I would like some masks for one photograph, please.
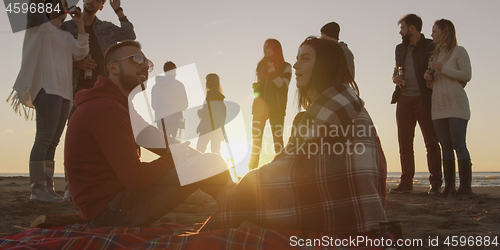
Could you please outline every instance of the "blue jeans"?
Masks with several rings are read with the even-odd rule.
[[[54,160],[55,151],[65,126],[66,121],[69,113],[70,101],[62,98],[61,96],[47,94],[44,89],[41,89],[37,95],[33,103],[35,105],[36,119],[36,134],[30,157],[30,161],[50,161]]]
[[[456,152],[458,160],[470,160],[470,155],[466,145],[466,135],[468,120],[457,118],[447,118],[445,119],[441,119],[433,120],[434,126],[436,133],[441,145],[442,149],[442,155],[444,160],[455,160],[454,149]]]
[[[115,196],[108,204],[104,211],[98,217],[91,221],[92,228],[106,226],[148,226],[174,209],[195,192],[199,189],[217,199],[219,192],[224,189],[231,178],[227,170],[219,174],[195,183],[183,186],[180,185],[178,176],[175,168],[170,171],[161,179],[157,182],[139,191],[132,191],[124,189]]]

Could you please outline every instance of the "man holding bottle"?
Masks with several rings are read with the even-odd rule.
[[[93,88],[98,76],[105,76],[104,67],[104,55],[106,50],[112,45],[118,42],[126,40],[135,40],[136,37],[133,26],[124,14],[123,10],[120,6],[121,0],[110,0],[110,4],[113,9],[119,18],[122,27],[117,26],[111,22],[103,21],[96,17],[96,13],[104,7],[106,0],[83,0],[83,19],[85,30],[89,35],[89,41],[90,51],[88,56],[84,59],[73,64],[73,76],[74,96],[79,90]],[[61,29],[68,31],[74,35],[77,34],[76,24],[71,20],[61,24]],[[69,116],[69,120],[76,109],[74,105]]]
[[[423,77],[427,68],[430,55],[434,47],[431,39],[427,39],[420,33],[422,28],[422,21],[420,17],[414,14],[408,14],[399,20],[402,43],[396,46],[396,63],[392,79],[396,86],[391,103],[397,103],[396,116],[398,131],[398,136],[402,174],[398,187],[390,190],[391,193],[405,193],[413,191],[413,179],[415,171],[414,151],[413,148],[416,122],[418,123],[421,129],[427,151],[427,160],[428,168],[430,173],[429,180],[431,187],[429,194],[435,195],[440,194],[441,184],[442,186],[441,155],[440,149],[431,118],[431,96],[432,90],[426,86],[425,80]]]

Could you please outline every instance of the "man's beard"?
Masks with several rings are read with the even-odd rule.
[[[121,84],[124,89],[131,92],[134,88],[141,84],[143,82],[138,81],[136,77],[128,74],[125,74],[123,70],[121,69],[120,68],[119,80]]]
[[[410,39],[411,35],[409,34],[404,35],[402,37],[402,41],[404,45],[405,43],[405,45],[410,43]]]
[[[93,11],[86,8],[84,4],[84,12],[85,12],[92,15],[96,14],[98,11],[97,7],[96,10]]]

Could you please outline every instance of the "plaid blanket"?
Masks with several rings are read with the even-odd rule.
[[[103,227],[89,230],[86,225],[77,225],[48,229],[31,229],[21,233],[0,238],[0,249],[110,249],[232,249],[288,249],[293,247],[295,249],[299,246],[304,245],[303,249],[366,249],[364,243],[352,248],[338,248],[324,245],[306,246],[306,241],[299,240],[330,238],[336,236],[324,233],[306,232],[287,230],[227,229],[196,234],[191,231],[186,232],[186,227],[177,224],[165,224],[160,228]],[[380,231],[379,238],[390,239],[395,243],[396,235],[393,231]],[[369,249],[382,249],[380,246]]]
[[[339,234],[358,234],[379,228],[379,222],[386,222],[385,207],[386,163],[380,142],[370,117],[364,107],[364,103],[348,85],[344,84],[326,89],[306,111],[284,151],[269,164],[247,174],[234,189],[201,230],[210,230],[226,228],[237,228],[244,221],[251,221],[266,228],[306,230],[328,232]]]

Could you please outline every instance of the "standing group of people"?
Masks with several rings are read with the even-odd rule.
[[[65,168],[72,197],[83,218],[93,226],[147,226],[175,208],[195,191],[200,189],[218,200],[219,207],[202,230],[240,227],[251,224],[262,227],[332,232],[337,234],[358,235],[380,229],[380,223],[386,222],[385,205],[387,165],[380,141],[354,80],[354,58],[346,44],[338,41],[339,25],[331,22],[321,29],[322,38],[308,37],[300,45],[294,66],[300,107],[304,109],[295,119],[296,126],[287,145],[283,145],[283,126],[289,85],[292,75],[292,66],[284,60],[281,45],[276,39],[267,39],[264,45],[264,57],[257,65],[252,129],[253,141],[252,156],[249,166],[252,170],[234,186],[225,162],[219,154],[203,154],[207,142],[200,140],[196,150],[185,144],[167,147],[176,140],[165,128],[165,119],[161,118],[161,129],[147,124],[141,134],[149,138],[164,138],[166,148],[146,148],[161,157],[151,162],[142,162],[130,117],[133,108],[127,97],[136,89],[142,87],[154,65],[145,55],[139,43],[128,39],[135,39],[132,25],[124,15],[119,0],[109,0],[121,22],[121,28],[99,20],[95,15],[103,6],[105,0],[84,0],[84,13],[76,12],[72,14],[73,21],[61,24],[66,17],[64,13],[52,14],[47,22],[26,31],[21,71],[14,87],[15,103],[35,109],[37,117],[37,132],[30,160],[31,201],[58,202],[62,200],[53,190],[54,153],[66,121],[73,96],[73,86],[79,92],[74,96],[76,107],[68,124],[65,146]],[[470,80],[470,64],[465,48],[457,46],[454,27],[448,20],[438,20],[433,27],[434,46],[420,34],[421,26],[418,16],[411,14],[400,20],[403,43],[396,48],[396,68],[402,67],[404,78],[395,73],[398,130],[403,171],[401,183],[394,192],[409,192],[414,171],[412,144],[416,120],[428,129],[424,135],[430,158],[432,192],[439,191],[441,175],[438,137],[443,149],[443,159],[448,162],[445,169],[446,193],[454,192],[454,183],[446,177],[452,173],[453,148],[458,152],[461,185],[457,193],[465,194],[472,193],[470,188],[471,164],[465,144],[465,130],[470,113],[463,86]],[[207,134],[224,125],[225,107],[210,105],[224,101],[219,77],[214,73],[206,76],[207,97],[205,105],[198,113],[201,120],[197,130],[200,135]],[[257,169],[264,123],[270,119],[277,157],[270,163]],[[219,173],[209,178],[186,185],[180,185],[176,164],[189,165],[192,169],[219,168]],[[368,129],[368,133],[350,133],[331,136],[337,126]],[[206,137],[212,140],[212,153],[220,147],[221,138]],[[84,73],[102,66],[103,71],[92,71],[92,77]],[[155,95],[153,103],[161,103],[163,97]],[[362,145],[363,152],[354,154],[357,145]],[[334,149],[338,144],[345,149],[341,153]]]
[[[60,12],[54,11],[50,14],[38,13],[29,13],[28,18],[31,28],[27,29],[23,46],[23,59],[21,69],[15,83],[14,88],[13,102],[16,109],[24,109],[26,114],[31,115],[25,111],[34,108],[36,115],[36,132],[35,141],[31,152],[29,166],[32,195],[30,199],[34,201],[59,202],[64,200],[53,190],[53,179],[55,164],[54,159],[55,151],[67,121],[77,107],[72,105],[75,94],[80,90],[92,88],[98,77],[105,75],[104,68],[104,53],[112,45],[120,41],[136,38],[132,23],[125,16],[119,0],[110,0],[110,5],[118,16],[121,24],[120,28],[111,22],[99,20],[96,15],[98,11],[103,9],[106,0],[84,0],[83,13],[78,7],[75,12],[70,13],[72,20],[63,23],[68,14],[64,12],[68,7],[67,0],[32,0],[37,4],[44,4],[61,5]],[[63,199],[72,199],[68,188]]]
[[[413,179],[415,172],[415,166],[413,146],[416,122],[420,126],[427,151],[427,163],[430,174],[429,178],[430,188],[428,194],[435,195],[442,194],[446,196],[450,194],[465,195],[472,194],[471,184],[472,178],[472,164],[466,144],[466,133],[470,112],[469,102],[464,89],[472,74],[470,60],[466,50],[462,46],[458,46],[455,28],[451,21],[444,19],[437,20],[432,27],[432,40],[426,38],[421,32],[423,22],[420,17],[414,14],[408,14],[399,20],[401,34],[403,42],[396,47],[396,65],[394,69],[393,80],[396,86],[391,103],[397,103],[396,116],[402,173],[400,184],[389,192],[394,193],[404,193],[413,191]],[[460,186],[457,193],[455,187],[455,152],[457,156],[460,181]],[[441,194],[443,171],[445,182],[445,188]],[[441,159],[444,171],[441,170]]]

